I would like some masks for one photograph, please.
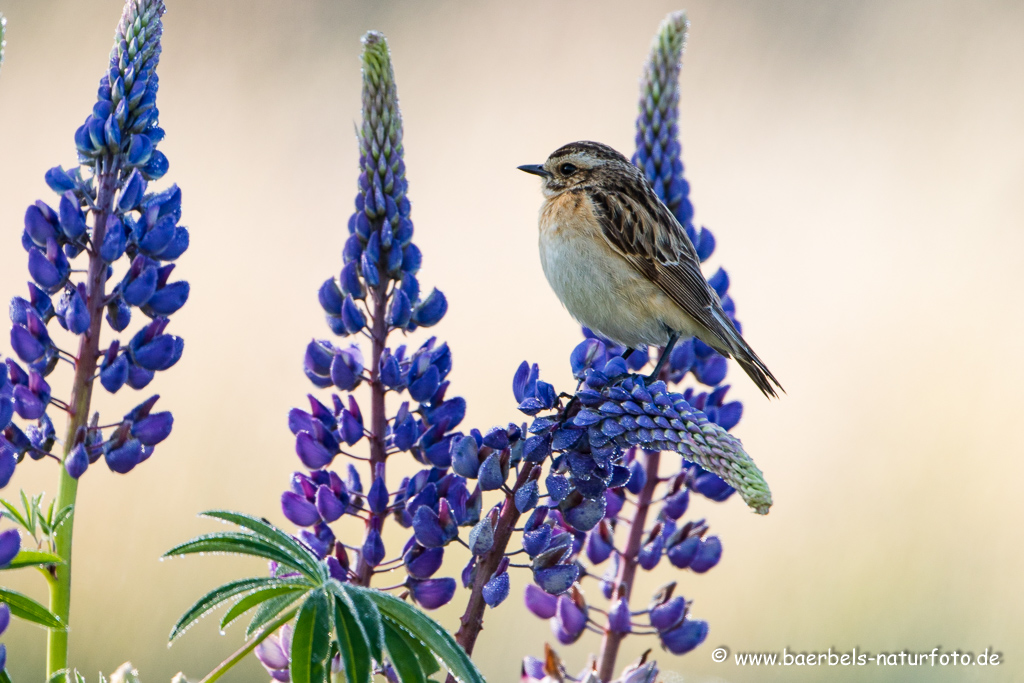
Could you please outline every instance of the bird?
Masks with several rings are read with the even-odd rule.
[[[695,248],[677,219],[660,199],[642,171],[620,153],[603,143],[579,140],[560,147],[543,164],[521,165],[518,169],[541,177],[544,200],[539,215],[539,244],[542,268],[550,285],[573,319],[596,333],[631,350],[647,345],[665,348],[650,378],[657,378],[676,341],[694,336],[726,357],[734,358],[755,384],[770,399],[783,387],[745,340],[723,309],[718,295],[703,276]]]

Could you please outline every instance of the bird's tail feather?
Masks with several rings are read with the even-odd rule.
[[[769,398],[777,397],[776,387],[784,393],[783,387],[764,363],[757,355],[723,312],[715,310],[714,314],[720,326],[717,336],[727,345],[727,349],[715,348],[720,352],[733,357],[758,388]]]

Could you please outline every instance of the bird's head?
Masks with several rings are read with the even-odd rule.
[[[589,141],[578,141],[563,146],[551,154],[543,165],[521,165],[518,169],[542,177],[544,196],[553,197],[566,191],[600,182],[604,178],[626,173],[635,174],[635,168],[624,156],[607,145]]]

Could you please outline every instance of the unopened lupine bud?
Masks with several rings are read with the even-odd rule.
[[[628,602],[625,598],[619,598],[611,607],[608,614],[608,626],[611,631],[623,633],[628,633],[632,631],[631,622],[631,615]]]
[[[494,575],[484,586],[482,590],[482,596],[486,604],[492,608],[496,607],[502,603],[508,596],[510,589],[510,579],[507,571],[496,571]]]

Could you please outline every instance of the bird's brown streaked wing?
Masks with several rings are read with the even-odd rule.
[[[717,302],[701,271],[695,249],[677,220],[652,191],[649,197],[632,197],[625,188],[604,189],[589,188],[588,193],[592,201],[604,235],[610,246],[642,274],[652,281],[692,318],[720,338],[726,349],[733,347],[714,312]]]

